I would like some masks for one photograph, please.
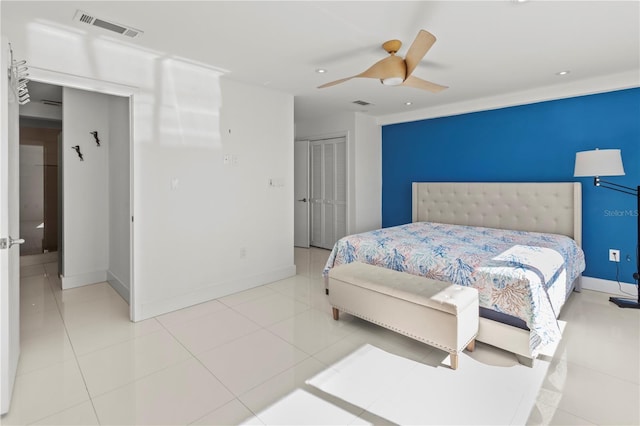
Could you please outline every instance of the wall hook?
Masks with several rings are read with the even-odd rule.
[[[78,145],[70,147],[75,150],[77,153],[81,161],[84,161],[83,156],[83,155],[80,151],[80,146]]]
[[[93,131],[89,133],[92,134],[94,136],[97,146],[100,146],[100,141],[98,137],[98,131]]]

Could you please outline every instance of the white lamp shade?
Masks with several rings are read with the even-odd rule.
[[[621,156],[621,151],[618,149],[605,149],[601,150],[597,149],[596,150],[577,152],[576,154],[574,174],[575,177],[600,176],[619,176],[625,174]]]

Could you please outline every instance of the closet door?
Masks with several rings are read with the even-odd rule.
[[[310,196],[311,208],[311,245],[324,248],[331,249],[337,240],[346,235],[346,138],[338,138],[314,141],[311,145],[311,192]]]

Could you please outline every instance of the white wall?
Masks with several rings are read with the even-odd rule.
[[[136,285],[141,282],[155,284],[137,288],[143,316],[153,315],[283,278],[295,274],[293,258],[293,101],[291,96],[222,79],[219,84],[220,96],[219,136],[212,135],[204,139],[194,139],[194,145],[139,144],[135,156],[136,187],[133,194],[144,194],[135,208]],[[284,186],[275,188],[268,185],[270,178],[282,179]]]
[[[90,131],[98,131],[100,139],[109,140],[109,96],[65,87],[63,91],[63,136],[62,140],[63,176],[63,241],[64,259],[62,283],[63,289],[106,281],[109,262],[109,209],[108,176],[109,147],[106,143],[98,148]],[[83,156],[82,162],[73,147],[78,145]]]
[[[102,144],[108,151],[108,191],[109,219],[108,223],[109,235],[109,259],[107,275],[108,282],[125,300],[130,301],[130,290],[131,252],[130,248],[131,242],[130,183],[130,129],[129,98],[113,96],[109,96],[109,115],[108,113],[109,137],[108,141],[99,135]]]
[[[346,135],[347,139],[348,183],[348,198],[349,202],[348,219],[348,234],[356,233],[381,228],[381,128],[377,123],[375,118],[367,116],[361,113],[347,112],[318,118],[312,120],[296,121],[295,126],[297,140],[316,139],[332,136]]]
[[[382,164],[382,139],[381,126],[377,125],[376,118],[360,113],[355,113],[355,137],[356,141],[354,162],[355,172],[356,233],[381,228],[382,204]]]
[[[213,67],[138,47],[132,42],[95,37],[99,32],[79,33],[75,27],[51,26],[41,20],[22,27],[12,28],[13,47],[28,61],[33,79],[58,84],[62,82],[93,90],[132,94],[133,140],[133,304],[134,319],[139,320],[296,274],[293,255],[293,96],[262,87],[250,86],[222,78],[223,73]],[[283,179],[284,187],[268,187],[269,178]],[[224,155],[232,155],[236,160],[223,165]]]

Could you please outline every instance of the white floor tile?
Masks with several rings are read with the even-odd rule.
[[[262,425],[264,424],[256,418],[254,414],[237,399],[235,399],[216,410],[193,423],[193,425],[237,425],[241,424]]]
[[[93,399],[100,424],[121,425],[159,425],[190,424],[235,398],[234,396],[195,359],[191,359],[145,377],[125,386],[116,389]]]
[[[266,409],[257,414],[257,418],[269,425],[346,425],[350,424],[356,420],[360,411],[357,414],[346,410],[321,397],[302,389],[297,389],[272,405]]]
[[[43,334],[30,338],[24,338],[24,332],[21,338],[21,350],[17,373],[19,375],[27,373],[43,368],[58,364],[68,360],[75,360],[75,354],[66,333],[66,331],[63,327],[56,330],[51,329],[48,334]]]
[[[27,311],[21,312],[20,325],[21,340],[46,336],[56,332],[64,332],[65,328],[64,323],[58,309],[50,309],[52,310],[36,311]]]
[[[367,344],[373,345],[390,353],[410,359],[419,361],[424,359],[436,349],[433,347],[382,327],[357,318],[341,315],[340,321],[351,321],[355,331],[339,341],[345,348],[350,347],[360,347]],[[320,359],[324,358],[324,354],[315,354],[316,358]]]
[[[293,366],[309,356],[266,330],[259,330],[255,332],[197,356],[209,370],[236,395],[239,395]]]
[[[89,400],[83,403],[65,410],[43,419],[33,424],[38,425],[57,425],[61,426],[72,425],[82,426],[99,425],[92,403]]]
[[[34,313],[50,310],[59,310],[54,296],[47,282],[45,282],[42,289],[40,286],[28,288],[21,287],[20,307],[21,315],[26,316],[32,315]]]
[[[20,267],[43,264],[49,262],[57,261],[58,252],[49,252],[47,253],[38,254],[32,255],[24,255],[20,256]]]
[[[134,323],[125,318],[114,315],[111,319],[104,319],[86,326],[82,327],[78,325],[74,328],[68,329],[70,340],[77,355],[82,355],[123,342],[163,329],[158,321],[153,318]]]
[[[313,358],[308,358],[250,390],[238,397],[253,413],[260,413],[281,399],[298,389],[307,388],[306,382],[327,367]]]
[[[233,309],[255,322],[263,326],[268,326],[293,316],[310,308],[308,305],[277,293],[270,295],[234,306]]]
[[[585,426],[596,425],[583,418],[579,417],[553,406],[549,406],[539,403],[538,402],[532,411],[526,425],[533,426],[544,426],[548,425],[567,426],[573,425],[578,426]]]
[[[258,330],[260,326],[232,309],[224,307],[224,309],[214,312],[191,321],[185,322],[175,326],[168,327],[168,329],[175,337],[179,341],[193,354],[200,354]]]
[[[309,380],[309,384],[324,392],[342,399],[364,410],[383,397],[389,397],[391,388],[396,388],[400,382],[417,368],[418,364],[404,358],[390,354],[370,345],[364,345],[340,361],[328,367],[320,373]]]
[[[553,374],[546,378],[537,400],[544,404],[559,408],[575,416],[580,417],[597,424],[640,424],[640,409],[638,403],[640,399],[640,385],[626,380],[619,379],[610,375],[569,362],[563,359],[554,359],[551,365]]]
[[[13,397],[9,413],[2,420],[2,424],[27,424],[39,420],[88,400],[89,396],[86,389],[77,363],[73,360],[58,364],[17,376],[14,388]]]
[[[104,393],[134,381],[150,374],[191,358],[190,354],[165,330],[160,330],[78,357],[78,361],[84,376],[89,393],[93,397]]]
[[[43,265],[41,264],[34,264],[36,265],[21,266],[20,269],[20,276],[21,278],[25,278],[35,276],[44,276],[45,274],[45,269]]]
[[[240,304],[274,294],[274,291],[266,286],[260,286],[254,288],[226,296],[218,299],[221,303],[231,307]]]
[[[313,278],[301,275],[296,276],[270,284],[269,287],[278,292],[308,305],[311,307],[321,311],[331,313],[331,307],[325,292],[325,283],[321,276]]]
[[[106,282],[105,282],[64,290],[63,292],[58,293],[58,299],[62,304],[64,306],[70,306],[74,304],[80,304],[84,302],[89,302],[93,300],[104,300],[113,297],[120,297],[114,289]]]
[[[636,310],[619,308],[607,301],[607,296],[601,293],[594,295],[590,292],[584,292],[580,294],[575,294],[570,302],[573,302],[572,310],[563,313],[563,318],[568,321],[563,334],[563,339],[558,348],[554,357],[567,359],[576,364],[640,384],[640,332],[640,316]]]
[[[196,305],[155,317],[159,322],[168,328],[174,327],[180,324],[191,321],[212,313],[227,309],[228,307],[217,300],[213,300]]]
[[[65,303],[63,301],[59,306],[62,317],[68,329],[71,330],[91,326],[97,323],[105,322],[118,321],[124,319],[129,320],[129,306],[118,294],[112,294],[108,293],[106,297],[86,301]],[[64,289],[63,293],[69,291]]]
[[[311,355],[316,353],[335,343],[355,331],[355,328],[347,321],[335,321],[329,316],[314,309],[310,309],[302,312],[290,318],[272,325],[268,329],[272,332],[298,348]]]

